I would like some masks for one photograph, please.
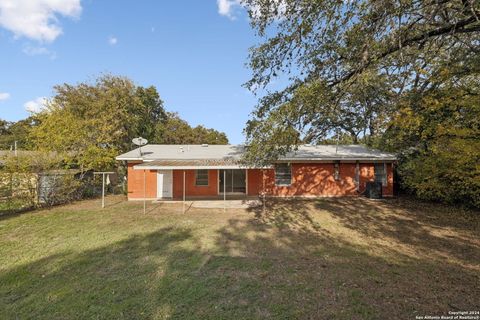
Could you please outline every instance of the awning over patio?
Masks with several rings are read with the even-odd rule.
[[[157,160],[149,162],[138,164],[133,167],[136,170],[170,170],[174,169],[176,170],[209,169],[247,169],[248,167],[242,164],[238,160],[230,159],[203,159],[201,160]]]

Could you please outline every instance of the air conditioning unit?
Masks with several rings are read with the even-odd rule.
[[[367,182],[366,185],[366,196],[371,199],[382,199],[382,183],[380,182]]]

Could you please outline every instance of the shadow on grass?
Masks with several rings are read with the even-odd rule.
[[[216,319],[341,318],[346,319],[411,318],[419,314],[440,314],[452,310],[474,310],[479,308],[478,274],[453,264],[440,264],[426,260],[419,261],[407,258],[405,264],[400,265],[371,255],[363,249],[335,238],[313,219],[303,202],[272,203],[265,211],[253,211],[252,216],[242,215],[231,218],[226,225],[212,233],[215,246],[208,251],[201,246],[199,237],[193,229],[176,227],[163,228],[151,233],[137,235],[111,245],[79,253],[73,251],[55,255],[2,272],[0,277],[0,318],[5,319],[164,319]]]
[[[326,211],[339,220],[343,226],[361,233],[366,237],[380,239],[391,239],[396,243],[406,246],[419,253],[431,256],[435,255],[442,259],[448,257],[466,265],[472,265],[476,263],[477,268],[480,261],[480,242],[478,237],[480,217],[478,213],[471,211],[465,211],[455,208],[417,201],[413,202],[407,199],[392,199],[384,201],[375,201],[364,199],[353,199],[344,198],[340,199],[323,199],[315,202],[315,208]]]

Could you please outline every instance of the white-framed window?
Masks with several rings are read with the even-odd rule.
[[[382,186],[387,186],[387,172],[386,163],[375,163],[374,166],[374,168],[375,182],[381,182],[382,184]]]
[[[337,181],[341,180],[340,179],[340,162],[338,161],[337,160],[334,164],[334,179]]]
[[[196,174],[195,183],[196,186],[208,186],[209,184],[209,174],[208,170],[204,169],[199,169],[201,170],[196,170]]]
[[[292,174],[291,173],[291,165],[287,163],[280,163],[275,165],[275,184],[278,186],[282,186],[291,185]]]

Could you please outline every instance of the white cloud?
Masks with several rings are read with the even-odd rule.
[[[31,56],[42,55],[46,55],[50,57],[50,59],[55,60],[56,58],[57,57],[55,52],[53,51],[51,51],[45,47],[39,46],[32,46],[28,45],[24,47],[22,51],[26,54]]]
[[[115,37],[111,36],[110,38],[109,36],[108,43],[111,45],[116,45],[118,41],[119,40]]]
[[[227,17],[232,20],[236,19],[235,14],[235,10],[242,5],[240,0],[217,0],[218,12],[219,14]]]
[[[25,110],[26,110],[32,113],[37,113],[45,109],[47,101],[48,101],[46,97],[39,97],[35,99],[27,102],[24,105]]]
[[[2,101],[6,100],[10,98],[10,94],[5,92],[4,93],[0,92],[0,101]]]
[[[39,41],[51,42],[57,38],[62,32],[61,26],[59,25],[58,16],[64,16],[74,18],[78,18],[82,10],[80,0],[0,0],[0,26],[14,33],[15,37],[25,37]]]

